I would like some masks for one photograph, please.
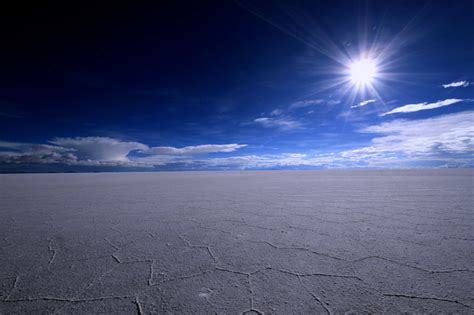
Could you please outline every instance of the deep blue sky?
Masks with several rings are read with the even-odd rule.
[[[0,171],[49,170],[218,169],[389,167],[456,167],[473,165],[474,49],[472,31],[474,27],[474,3],[462,0],[453,2],[437,1],[182,1],[117,4],[113,2],[88,5],[84,3],[39,3],[33,6],[7,7],[1,9],[0,92]],[[372,88],[359,88],[347,80],[351,62],[370,52],[370,60],[377,64],[377,75],[372,81]]]

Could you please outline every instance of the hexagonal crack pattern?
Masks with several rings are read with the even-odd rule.
[[[325,314],[403,312],[426,313],[474,313],[474,221],[472,184],[474,175],[473,170],[417,170],[412,171],[329,171],[154,173],[64,174],[0,175],[0,313],[46,313],[63,314],[107,312],[116,314],[193,313],[257,314],[320,313]]]

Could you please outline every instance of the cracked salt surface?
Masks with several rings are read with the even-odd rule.
[[[31,313],[76,314],[104,313],[123,314],[183,313],[279,314],[298,313],[340,314],[345,313],[474,313],[474,170],[417,170],[413,171],[360,171],[137,173],[0,175],[0,314]]]

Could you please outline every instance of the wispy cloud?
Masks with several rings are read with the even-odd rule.
[[[448,99],[444,100],[431,103],[424,102],[422,103],[410,104],[395,108],[388,112],[381,114],[380,115],[380,116],[384,116],[389,114],[400,113],[404,113],[415,112],[425,110],[433,109],[446,106],[452,105],[466,100],[460,99]]]
[[[339,100],[331,100],[327,101],[327,104],[331,106],[334,105],[340,104],[342,102]]]
[[[11,118],[23,118],[24,113],[21,108],[24,107],[20,104],[14,103],[9,101],[1,100],[0,101],[0,117]]]
[[[270,113],[271,116],[278,116],[282,114],[283,114],[283,110],[277,108],[277,109],[272,110]]]
[[[295,102],[289,105],[289,110],[292,110],[306,107],[320,104],[324,103],[324,100],[320,99],[314,99],[312,100],[304,100]]]
[[[292,103],[284,108],[276,108],[271,111],[269,115],[273,117],[287,115],[285,120],[292,120],[288,118],[295,115],[294,110],[302,109],[316,105],[325,104],[331,106],[339,104],[342,101],[333,99],[328,100],[320,99],[312,99],[310,100],[303,100]],[[311,109],[306,112],[309,113],[313,113],[315,110]]]
[[[255,123],[267,128],[278,128],[282,130],[290,130],[301,129],[303,125],[299,121],[288,118],[283,118],[262,117],[254,119],[254,123]]]
[[[20,118],[22,117],[18,115],[5,112],[0,112],[0,116],[6,117],[9,118]]]
[[[370,100],[363,101],[356,105],[352,105],[351,108],[356,108],[365,106],[371,103],[374,103],[375,101],[374,99],[370,99]]]
[[[146,150],[142,151],[143,153],[150,154],[175,155],[188,155],[201,154],[221,152],[232,152],[237,150],[246,146],[245,144],[221,144],[223,145],[215,144],[205,144],[207,145],[188,146],[180,148],[165,146],[159,147],[152,147]]]
[[[468,87],[470,84],[470,82],[466,81],[458,81],[456,82],[449,83],[447,84],[442,84],[443,88],[449,88],[464,87]]]

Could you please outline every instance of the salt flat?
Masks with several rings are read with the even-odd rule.
[[[474,170],[447,170],[378,171],[304,171],[54,174],[0,175],[0,313],[88,313],[138,314],[159,313],[329,313],[390,313],[411,312],[474,313]]]

